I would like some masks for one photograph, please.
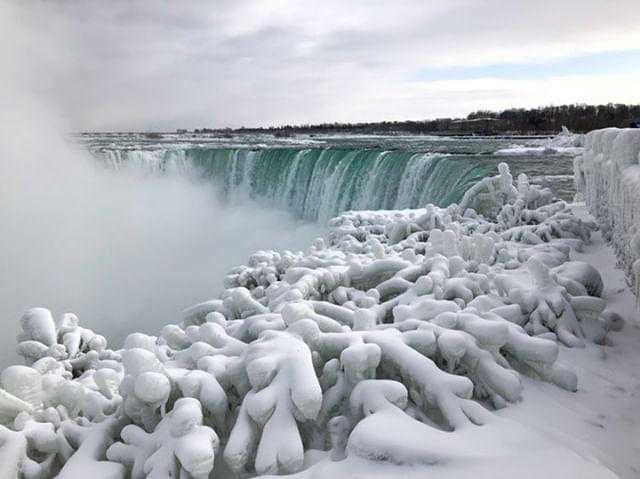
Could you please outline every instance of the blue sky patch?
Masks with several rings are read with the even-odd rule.
[[[552,60],[544,62],[524,63],[507,63],[468,67],[461,66],[457,67],[433,68],[425,69],[417,73],[412,79],[418,81],[465,80],[481,78],[496,78],[516,80],[541,79],[552,77],[572,75],[599,75],[622,74],[640,72],[640,49],[632,50],[596,53]]]

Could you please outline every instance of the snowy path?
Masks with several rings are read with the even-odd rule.
[[[634,297],[627,285],[622,271],[616,268],[616,258],[612,248],[604,244],[600,232],[596,232],[582,253],[572,253],[572,259],[585,261],[596,267],[602,275],[605,285],[604,297],[609,308],[621,314],[628,321],[622,332],[610,333],[611,346],[604,347],[590,344],[584,349],[561,349],[561,360],[572,365],[579,377],[579,389],[577,393],[569,393],[549,384],[523,377],[525,384],[523,401],[519,404],[506,409],[502,414],[529,426],[554,434],[562,441],[586,455],[591,454],[624,479],[634,479],[640,477],[640,325]],[[577,207],[576,211],[586,215],[584,207]]]

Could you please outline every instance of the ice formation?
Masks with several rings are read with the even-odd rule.
[[[537,141],[524,145],[514,144],[507,148],[498,150],[494,153],[499,156],[539,155],[543,156],[546,155],[575,156],[582,153],[586,136],[582,134],[575,134],[570,131],[563,125],[562,130],[554,137],[543,142]]]
[[[638,216],[640,205],[640,129],[630,129],[608,128],[590,132],[586,137],[584,154],[574,159],[574,176],[578,198],[585,201],[590,211],[598,222],[604,237],[612,243],[620,262],[635,287],[636,297],[638,297],[640,282],[640,232]]]
[[[27,364],[6,368],[0,377],[0,477],[158,477],[206,478],[221,468],[238,476],[295,473],[305,466],[305,450],[325,450],[335,462],[349,456],[393,462],[431,464],[458,453],[449,434],[500,420],[489,411],[521,400],[523,373],[574,392],[578,386],[577,374],[558,361],[559,347],[582,347],[586,341],[605,342],[608,331],[620,329],[623,319],[606,309],[600,274],[588,264],[569,260],[569,252],[588,242],[595,225],[575,217],[564,202],[555,200],[549,191],[530,185],[525,175],[514,181],[505,163],[497,176],[481,181],[464,196],[461,204],[442,209],[431,205],[419,210],[347,212],[331,220],[327,239],[317,239],[307,252],[259,251],[227,275],[222,296],[185,309],[182,324],[165,326],[158,336],[131,333],[120,350],[110,350],[103,337],[79,325],[77,316],[66,314],[56,321],[45,308],[33,308],[22,317],[18,349]],[[388,421],[425,436],[427,429],[438,442],[404,450],[394,445],[403,438],[391,437],[387,443],[366,431]],[[588,195],[595,187],[590,173],[585,175]],[[611,133],[591,134],[588,145],[600,144],[593,140]]]

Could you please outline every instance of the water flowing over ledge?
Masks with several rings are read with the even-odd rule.
[[[103,153],[103,159],[109,167],[116,169],[131,167],[157,173],[176,171],[212,180],[229,200],[245,197],[267,202],[280,209],[288,210],[301,219],[324,222],[341,212],[349,210],[394,209],[416,208],[431,203],[440,206],[447,206],[460,200],[468,188],[487,175],[491,167],[473,159],[457,160],[442,154],[409,152],[396,150],[327,148],[321,149],[278,148],[257,150],[222,148],[177,148],[157,150],[108,150]]]

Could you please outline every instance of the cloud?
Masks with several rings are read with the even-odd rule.
[[[320,2],[276,1],[100,2],[90,0],[82,2],[57,1],[19,4],[16,21],[30,29],[32,36],[19,55],[38,64],[38,78],[32,83],[39,93],[58,102],[74,129],[172,129],[178,127],[261,125],[267,124],[375,120],[391,118],[422,118],[465,113],[475,108],[493,108],[576,101],[638,101],[633,88],[626,90],[603,88],[620,72],[610,72],[600,64],[578,77],[577,93],[556,77],[527,79],[526,66],[595,53],[640,49],[640,4],[635,0],[608,2],[582,0],[513,2],[508,0],[388,1],[377,0],[344,2],[336,0]],[[439,81],[415,81],[416,74],[427,69],[464,68],[517,63],[525,65],[520,79],[509,84],[505,97],[495,93],[496,87],[476,89],[473,82],[447,84],[446,90]],[[553,86],[550,96],[537,93]]]

